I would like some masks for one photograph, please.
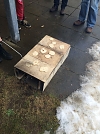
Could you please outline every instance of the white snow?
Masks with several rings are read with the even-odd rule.
[[[100,134],[100,42],[99,42],[95,44],[94,44],[90,50],[89,48],[89,52],[93,57],[93,61],[87,64],[86,67],[86,72],[85,76],[81,76],[81,85],[80,83],[81,88],[74,92],[67,98],[63,101],[62,101],[60,105],[57,109],[57,115],[56,113],[57,118],[59,121],[59,126],[57,130],[56,129],[56,134]]]

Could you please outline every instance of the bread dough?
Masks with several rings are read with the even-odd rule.
[[[52,44],[56,44],[56,42],[52,42]]]
[[[50,54],[46,54],[45,57],[46,58],[50,58],[52,56]]]
[[[33,66],[33,64],[29,62],[26,62],[26,66],[29,67]]]
[[[39,65],[39,61],[37,60],[36,59],[33,63],[33,65]]]
[[[51,41],[55,39],[51,38],[53,37],[49,38]]]
[[[40,67],[40,71],[43,72],[48,72],[48,67]]]
[[[49,54],[53,56],[54,54],[55,56],[55,52],[54,51],[50,51]]]
[[[44,27],[44,25],[40,26],[43,27]]]
[[[39,52],[35,51],[32,53],[35,58],[38,54],[38,53]]]
[[[42,48],[41,51],[41,53],[46,53],[48,51],[44,48]]]
[[[64,49],[64,45],[60,45],[60,49]]]
[[[48,45],[52,48],[54,48],[54,44],[50,44]]]

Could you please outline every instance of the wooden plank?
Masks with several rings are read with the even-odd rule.
[[[45,83],[44,82],[43,90],[44,92],[44,90],[47,86],[48,84],[56,73],[65,60],[67,57],[69,53],[70,49],[70,47],[68,51],[64,56],[65,57],[61,57],[63,58],[59,61],[61,62],[58,62],[58,65],[54,68],[56,69],[53,69],[52,73],[50,75]]]
[[[49,54],[51,52],[51,49],[44,46],[42,46],[38,44],[32,49],[31,49],[27,55],[30,55],[32,57],[39,59],[39,60],[44,62],[50,65],[55,66],[57,65],[63,55],[58,53],[59,52],[52,51],[56,54],[52,55],[51,55]],[[47,51],[45,53],[41,53],[42,48],[43,49]],[[34,56],[33,53],[36,52],[39,54],[36,56]],[[48,53],[50,56],[50,58],[47,58],[44,56],[48,55]]]
[[[36,78],[40,81],[43,82],[43,92],[46,87],[57,71],[63,63],[67,57],[69,53],[70,49],[70,45],[60,41],[47,35],[41,40],[41,41],[26,54],[15,66],[15,68],[17,68],[22,71]],[[45,70],[41,70],[41,68],[43,69]],[[49,54],[49,57],[45,57],[48,56]]]
[[[58,40],[47,35],[39,42],[39,44],[49,48],[50,49],[54,50],[54,51],[64,55],[70,47],[70,45],[61,41]],[[50,45],[53,46],[50,44],[54,44],[52,43],[57,43],[53,45],[55,46],[52,48],[51,49]],[[64,49],[60,49],[61,46],[64,46]],[[52,39],[54,40],[49,40]]]
[[[29,56],[31,55],[27,55],[21,59],[15,66],[15,68],[17,68],[22,71],[25,72],[25,73],[37,78],[38,79],[44,82],[46,82],[49,76],[54,68],[55,67],[51,65],[51,66],[48,64],[39,60],[38,59],[39,65],[37,66],[38,65],[33,65],[33,62],[36,61],[37,61],[37,59],[33,57]],[[48,71],[46,72],[41,72],[40,69],[42,67],[47,67],[48,69]],[[29,67],[27,66],[30,65]]]

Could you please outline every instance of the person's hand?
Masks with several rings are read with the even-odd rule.
[[[2,41],[2,38],[0,36],[0,41]]]

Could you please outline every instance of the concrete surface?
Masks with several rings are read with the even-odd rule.
[[[80,8],[80,4],[81,0],[71,0],[69,1],[65,11],[67,15],[61,16],[59,15],[59,11],[55,13],[49,13],[49,9],[51,8],[53,4],[53,0],[40,0],[42,1],[36,0],[24,0],[25,4],[25,15],[27,20],[29,21],[32,26],[32,28],[28,29],[24,27],[23,26],[20,32],[21,40],[21,41],[17,43],[15,47],[23,56],[33,47],[46,35],[48,35],[67,43],[71,44],[71,49],[70,54],[51,81],[47,87],[44,92],[47,94],[50,94],[59,98],[62,99],[66,98],[69,95],[74,91],[80,88],[80,75],[84,75],[85,73],[85,68],[86,64],[92,60],[91,56],[88,54],[88,50],[92,45],[94,43],[100,40],[100,10],[99,8],[97,22],[91,34],[87,34],[84,32],[86,25],[86,24],[80,27],[75,27],[74,28],[73,23],[78,17],[79,12]],[[4,7],[3,0],[0,0],[0,34],[4,39],[9,36],[9,30],[8,26]],[[11,61],[4,61],[0,64],[0,68],[4,71],[8,72],[10,76],[11,75],[14,75],[13,67],[21,58],[20,56],[7,47],[6,48],[13,56],[13,60]],[[5,47],[4,43],[3,46]],[[60,5],[59,8],[60,10]],[[43,27],[40,26],[45,26]]]

